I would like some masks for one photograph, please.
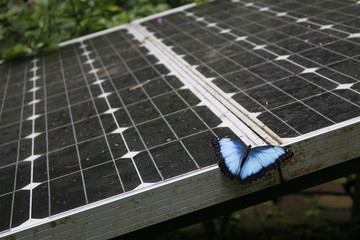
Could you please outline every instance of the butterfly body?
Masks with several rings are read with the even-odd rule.
[[[236,141],[228,138],[216,138],[212,140],[212,144],[215,150],[215,154],[219,161],[218,163],[221,170],[225,176],[230,179],[237,180],[244,184],[249,183],[265,175],[268,170],[277,168],[281,162],[292,157],[294,153],[290,150],[279,146],[274,146],[270,145],[266,146],[261,146],[252,148],[251,145],[246,146],[245,144]]]

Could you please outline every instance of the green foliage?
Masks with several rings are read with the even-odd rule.
[[[270,209],[266,211],[266,217],[269,218],[273,218],[282,217],[280,216],[284,215],[284,211],[282,209],[278,208],[272,208],[274,209]]]
[[[336,180],[334,180],[335,182],[343,184],[347,182],[347,177],[344,177],[340,178]],[[352,175],[348,176],[351,177],[351,176]]]
[[[0,3],[0,59],[8,59],[20,55],[28,54],[37,51],[46,50],[56,47],[60,42],[90,33],[122,24],[133,20],[142,17],[166,10],[173,7],[192,2],[192,0],[183,0],[179,1],[171,0],[158,0],[154,1],[144,0],[69,0],[65,1],[57,0],[2,0]]]
[[[310,217],[314,217],[319,215],[327,209],[327,207],[319,204],[316,205],[308,209],[305,213],[306,216]]]
[[[321,213],[321,209],[319,208],[314,207],[316,208],[311,208],[306,211],[305,214],[306,216],[311,217],[317,216]]]
[[[198,4],[202,4],[206,2],[208,0],[195,0],[195,3]]]
[[[312,195],[308,195],[310,196],[303,196],[303,201],[307,203],[315,203],[316,201],[316,196]]]
[[[273,206],[274,206],[274,201],[267,201],[263,203],[262,204],[262,205],[266,206],[270,206],[268,207]]]

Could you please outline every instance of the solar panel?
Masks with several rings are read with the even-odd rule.
[[[213,2],[202,8],[189,9],[166,17],[160,22],[155,19],[141,24],[157,37],[163,39],[163,43],[171,47],[175,53],[184,55],[184,60],[193,66],[226,94],[231,94],[233,105],[242,105],[255,121],[259,121],[281,138],[292,138],[360,116],[357,86],[359,79],[358,62],[355,56],[360,55],[357,34],[360,28],[342,23],[355,20],[358,7],[349,6],[349,3],[340,3],[341,7],[335,11],[326,8],[332,6],[332,2],[315,4],[311,3],[275,3],[268,1],[257,3],[242,1],[222,2]],[[334,16],[342,17],[343,21],[333,21]],[[314,13],[308,14],[308,8],[314,9]]]
[[[360,6],[351,2],[319,1],[288,2],[256,1],[211,1],[201,7],[192,4],[115,28],[65,42],[59,50],[0,64],[0,237],[6,236],[46,238],[56,233],[58,238],[81,236],[87,238],[108,238],[130,232],[250,193],[265,182],[278,183],[273,173],[245,188],[224,181],[217,168],[210,141],[214,137],[229,136],[253,145],[270,144],[290,145],[298,157],[290,160],[284,173],[287,179],[296,178],[317,159],[319,169],[360,156],[360,148],[356,137],[359,130],[359,44],[360,30],[357,20]]]

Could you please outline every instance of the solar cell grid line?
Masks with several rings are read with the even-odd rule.
[[[110,154],[109,159],[104,159],[110,151],[103,150],[103,147],[108,148],[108,146],[104,146],[98,145],[97,151],[91,150],[91,153],[95,156],[86,155],[89,148],[94,141],[101,144],[101,139],[105,138],[105,145],[106,143],[106,136],[103,131],[103,134],[99,133],[101,136],[87,136],[86,139],[81,139],[81,141],[77,143],[79,147],[80,161],[84,160],[85,168],[83,164],[83,168],[85,189],[87,192],[89,202],[93,202],[102,198],[109,194],[109,190],[112,186],[114,192],[123,192],[122,184],[119,180],[119,178],[116,172],[116,166],[109,164],[109,161],[112,161]],[[79,54],[74,54],[76,55],[74,61],[80,63],[78,71],[83,78],[81,79],[86,82],[84,82],[86,90],[89,94],[90,99],[88,103],[92,104],[95,110],[96,110],[91,92],[87,87],[86,81],[91,75],[86,75],[83,70],[81,61],[77,59]],[[90,185],[89,181],[94,180],[90,177],[91,173],[95,173],[93,169],[97,169],[103,172],[105,175],[101,177],[97,183],[92,182]],[[86,111],[82,113],[85,119],[99,119],[99,128],[104,129],[98,115],[95,111],[95,116],[90,116],[86,115]],[[109,183],[110,186],[104,187],[104,183],[110,181],[114,181]],[[94,195],[94,189],[97,188],[98,192],[98,196]],[[77,109],[74,111],[72,110],[73,115],[77,111],[82,111],[81,109]],[[80,120],[76,125],[80,126],[78,125],[84,122]],[[118,188],[116,180],[118,178],[118,185],[120,186],[121,190]],[[113,174],[117,175],[117,178],[113,178],[112,176]],[[112,167],[115,167],[115,172],[112,172]],[[93,159],[99,159],[95,163]],[[70,49],[75,48],[70,45]],[[80,131],[82,130],[79,126],[78,129]],[[106,163],[100,162],[104,160]],[[73,53],[76,53],[75,49]],[[89,162],[85,164],[88,160]]]
[[[2,119],[3,110],[4,106],[7,93],[7,91],[9,83],[11,71],[11,64],[10,62],[6,75],[6,82],[4,86],[5,87],[0,87],[3,89],[2,94],[2,99],[0,109],[0,122]],[[2,82],[0,86],[2,86],[3,83]]]
[[[138,135],[141,142],[144,146],[146,146],[145,142],[142,136],[139,132],[138,128],[135,123],[128,109],[125,104],[123,99],[119,93],[118,91],[115,91],[116,94],[122,105],[122,106],[124,109],[128,118],[129,118],[131,123]],[[90,46],[91,45],[94,52],[99,60],[100,63],[106,74],[106,76],[114,89],[116,89],[116,87],[112,79],[107,71],[101,58],[96,48],[93,44],[92,41],[89,41]],[[164,178],[158,167],[155,162],[153,157],[148,148],[145,148],[145,150],[150,158],[155,168],[161,179],[162,180],[164,180]],[[99,86],[101,84],[100,82]]]
[[[274,6],[279,9],[285,9],[291,12],[294,12],[301,11],[302,14],[313,17],[318,17],[316,16],[323,13],[318,13],[313,14],[302,11],[301,10],[303,9],[307,10],[309,6],[310,7],[314,9],[322,9],[316,4],[314,4],[302,3],[306,6],[300,6],[300,8],[295,10],[284,8],[281,3]],[[347,4],[345,4],[338,8],[336,12],[342,12],[340,13],[346,15],[350,16],[354,16],[353,15],[346,12],[343,12],[342,9],[345,9],[349,7],[349,5]],[[341,22],[334,22],[337,25],[343,26],[347,28],[351,28],[356,29],[355,27],[343,25],[343,23]],[[333,29],[336,31],[342,32],[342,30],[340,29]],[[333,22],[333,21],[326,19],[326,21]],[[241,2],[245,5],[247,3],[243,2]],[[334,3],[336,2],[331,2]]]
[[[354,28],[355,33],[354,31],[353,33],[349,32],[339,29],[333,25],[326,25],[319,23],[314,22],[318,19],[310,20],[313,19],[313,16],[309,18],[302,18],[290,15],[290,14],[287,13],[282,15],[283,16],[294,20],[298,23],[303,22],[319,27],[319,30],[324,30],[329,29],[348,35],[348,37],[344,39],[336,36],[334,36],[338,39],[342,39],[340,40],[348,41],[349,38],[351,38],[352,34],[356,33],[360,30]],[[273,11],[270,7],[267,11],[267,12],[275,14],[277,16],[278,16],[283,12],[279,12],[274,10]],[[256,8],[261,9],[261,6],[251,5]],[[335,23],[330,21],[329,21],[329,23]],[[317,29],[316,32],[319,32]]]
[[[165,82],[176,94],[187,106],[194,114],[206,127],[215,137],[219,137],[218,136],[208,124],[204,121],[202,119],[198,114],[182,96],[176,91],[172,85],[167,82]],[[142,54],[143,59],[150,65],[152,65],[151,64],[147,58],[145,58]],[[155,71],[157,71],[160,76],[160,73],[155,67]],[[138,49],[135,50],[139,51]],[[179,138],[180,140],[182,139],[180,138]],[[170,72],[169,74],[171,74]],[[161,65],[161,62],[160,63]]]
[[[66,106],[61,106],[58,108],[54,109],[49,106],[49,110],[47,113],[50,115],[55,114],[60,111],[64,111],[68,109],[67,108]],[[60,94],[51,95],[47,97],[48,100],[52,102],[55,102],[64,96],[64,93],[58,93]],[[80,105],[84,104],[90,101],[88,100],[90,99],[85,99],[79,101],[74,104],[71,104],[72,107],[76,108],[80,108]],[[63,119],[64,122],[56,124],[51,124],[49,127],[50,130],[53,129],[59,128],[59,126],[70,124],[67,122],[64,120]],[[76,88],[72,90],[72,92],[76,92],[81,90],[84,88],[82,87],[78,88]],[[80,117],[76,117],[76,121],[75,119],[74,122],[78,122],[82,120]],[[52,103],[47,104],[50,105],[52,105]]]
[[[174,62],[173,56],[175,56],[170,53],[168,56],[158,49],[159,43],[153,44],[152,41],[160,41],[153,38],[149,42],[145,41],[146,46],[153,51],[154,54],[163,56],[164,57],[162,61],[165,61],[169,66],[169,68],[178,70],[177,73],[183,79],[191,79],[191,81],[186,81],[186,84],[195,92],[201,97],[202,101],[207,102],[207,105],[212,105],[213,112],[219,107],[216,103],[217,100],[213,99],[213,92],[209,89],[202,85],[203,80],[199,79],[193,82],[194,76],[186,73],[182,70],[184,65],[187,66],[187,63],[181,58],[177,58]],[[261,134],[261,137],[253,135],[247,131],[247,123],[238,122],[240,115],[238,111],[239,116],[234,116],[230,114],[227,114],[227,119],[222,119],[223,121],[227,121],[225,125],[234,127],[231,130],[235,131],[238,136],[247,136],[250,138],[244,140],[251,144],[259,145],[264,144],[263,136],[268,143],[269,142],[276,144],[273,138],[269,138],[260,128],[256,130]],[[142,36],[148,37],[149,32],[141,27],[138,23],[134,23],[134,27],[130,27],[129,29],[139,40],[144,38]],[[217,113],[219,117],[223,116],[225,110],[220,108],[220,112]],[[228,99],[224,97],[220,102],[228,101]],[[191,72],[194,71],[190,66]],[[206,91],[203,91],[205,87]],[[139,21],[140,23],[143,21]]]
[[[8,227],[10,229],[14,227],[14,216],[15,208],[16,192],[22,191],[16,191],[17,185],[18,166],[21,159],[20,158],[20,139],[18,142],[17,151],[17,155],[15,165],[15,171],[14,176],[13,189],[11,195],[12,195],[10,207],[10,213]],[[26,91],[25,87],[23,88],[22,97],[21,113],[20,117],[19,128],[18,134],[19,132],[19,139],[21,138],[22,126],[25,101],[25,97]],[[24,64],[23,85],[26,86],[26,82],[28,75],[28,68],[27,64]],[[25,210],[24,212],[27,210],[23,209]]]
[[[301,65],[300,64],[290,60],[291,59],[286,58],[282,59],[285,60],[304,69],[306,69],[306,67]],[[261,49],[277,57],[283,57],[273,52],[270,50],[266,49],[266,47],[265,47]],[[315,72],[315,74],[316,74],[331,81],[335,83],[338,83],[331,79],[319,73]],[[251,42],[245,39],[242,41],[246,41],[255,46],[254,43]],[[234,37],[237,37],[237,35],[231,33],[231,32],[227,33],[230,35],[234,35]],[[344,100],[350,102],[348,103],[355,104],[351,102],[344,98],[343,98]],[[350,90],[355,92],[355,90],[349,88]],[[216,28],[216,26],[213,27]],[[220,27],[219,30],[221,30]],[[350,75],[349,78],[351,78]],[[295,54],[294,52],[293,54]],[[341,74],[340,72],[339,74]]]
[[[75,151],[75,146],[73,142],[69,141],[69,137],[73,139],[73,132],[63,127],[65,123],[70,128],[71,126],[69,113],[65,112],[70,121],[66,123],[58,121],[55,117],[60,117],[61,115],[52,116],[49,110],[50,108],[54,112],[56,112],[58,108],[54,103],[48,104],[48,96],[47,91],[54,91],[53,87],[57,88],[61,95],[65,94],[65,81],[59,73],[55,80],[60,84],[50,84],[49,86],[45,83],[54,81],[53,75],[48,75],[49,70],[51,72],[61,73],[60,60],[60,54],[57,50],[50,59],[45,53],[42,57],[44,72],[44,91],[45,113],[46,123],[45,127],[46,131],[46,142],[44,143],[46,150],[46,154],[42,157],[43,167],[42,171],[46,171],[46,176],[47,184],[42,185],[43,189],[39,190],[37,197],[37,202],[41,201],[43,202],[37,205],[37,218],[44,218],[58,212],[60,204],[64,208],[68,208],[69,204],[78,204],[79,202],[72,199],[74,193],[64,194],[60,191],[62,187],[58,184],[60,180],[64,180],[64,185],[69,188],[72,188],[70,192],[74,192],[74,187],[78,179],[74,178],[72,185],[65,181],[79,173],[81,172],[76,170],[77,163],[70,159]],[[70,200],[60,199],[62,194],[70,198]],[[66,105],[61,109],[67,109],[70,107],[66,101]],[[46,190],[48,192],[46,199],[43,195]],[[65,159],[60,159],[60,152]],[[53,127],[49,133],[49,126]],[[62,102],[60,106],[65,105]],[[56,134],[50,133],[55,131]],[[58,87],[62,85],[62,89]],[[82,199],[80,195],[79,199]],[[69,131],[71,135],[68,134]],[[75,156],[75,161],[77,161]]]
[[[117,129],[112,133],[116,134],[120,134],[121,137],[124,143],[128,153],[132,153],[131,152],[125,139],[123,133],[126,129],[127,128],[121,128],[113,112],[119,109],[114,108],[110,105],[109,101],[107,98],[106,94],[100,82],[100,84],[95,84],[100,88],[101,92],[101,95],[99,96],[103,95],[107,105],[108,109],[105,113],[106,114],[110,114],[115,122]],[[116,164],[114,156],[111,150],[111,148],[108,140],[107,137],[105,137],[105,139],[107,146],[113,162],[115,168],[121,185],[124,192],[126,191],[126,189],[120,175],[118,167]],[[89,73],[91,72],[94,76],[96,81],[101,81],[97,74],[96,68],[93,66],[93,62],[97,61],[92,59],[91,59],[89,55],[91,54],[86,54],[85,56],[87,60],[87,61],[84,63],[89,65],[91,70],[90,69]],[[96,106],[95,102],[94,97],[90,89],[89,82],[88,84],[87,78],[85,81],[93,102],[96,112],[96,116],[97,114],[104,136],[107,136],[106,135],[106,133],[104,129],[103,124],[99,115],[99,112]],[[142,177],[141,177],[137,168],[134,162],[133,156],[130,156],[131,160],[136,170],[138,176],[141,182],[143,183]],[[86,44],[83,43],[85,42],[81,42],[81,44],[80,48],[84,49],[83,50],[83,53],[87,52],[87,48]],[[83,74],[85,75],[85,73],[83,68],[81,64],[84,64],[77,55],[78,62],[79,62],[82,69]]]
[[[206,127],[212,134],[217,137],[217,135],[208,124],[204,121],[202,119],[190,105],[174,88],[172,85],[167,82],[165,82],[175,93],[187,106],[195,115]],[[145,58],[142,54],[143,59],[150,65],[152,65],[147,58]],[[154,68],[158,75],[161,75],[159,71],[155,68]],[[139,51],[138,48],[137,51]],[[165,116],[164,114],[163,116]]]
[[[33,68],[31,69],[33,73],[32,79],[34,79],[32,87],[28,92],[32,92],[32,116],[26,119],[27,120],[32,122],[32,131],[31,135],[30,135],[25,138],[31,138],[31,156],[25,159],[24,161],[30,161],[31,165],[30,166],[30,183],[26,186],[23,188],[30,191],[29,200],[29,220],[32,219],[32,212],[33,192],[34,188],[41,184],[38,182],[34,182],[34,162],[39,156],[40,155],[35,155],[34,147],[35,143],[35,138],[42,133],[36,132],[35,127],[35,120],[40,116],[36,114],[36,107],[37,101],[41,101],[36,97],[36,92],[41,89],[36,84],[40,77],[37,74],[39,68],[36,63],[40,60],[35,55],[32,61],[31,61],[33,64]]]
[[[20,72],[16,72],[19,73],[10,77],[10,82],[15,82],[15,84],[9,85],[6,87],[8,88],[6,96],[3,103],[2,114],[0,122],[1,126],[3,129],[8,126],[14,125],[17,121],[18,123],[20,118],[20,113],[21,99],[22,101],[21,95],[23,86],[23,82],[17,80],[22,77]],[[15,66],[11,68],[17,71],[19,67]],[[0,145],[3,144],[4,139],[0,139]],[[11,88],[11,92],[15,92],[15,94],[11,94],[9,88]]]
[[[263,105],[255,99],[248,95],[246,95],[250,98],[255,102],[260,105]],[[293,129],[292,126],[289,125],[285,122],[284,123],[284,124],[291,128],[296,132],[299,134],[301,134],[295,129]],[[230,61],[236,64],[239,64],[235,62],[232,59],[228,58]],[[277,117],[278,116],[274,115],[278,120],[282,121],[282,119]],[[217,73],[218,76],[222,78],[223,78],[221,74]],[[205,63],[200,60],[198,61],[200,61],[205,65],[207,66],[207,63]],[[264,109],[265,109],[271,114],[273,113],[271,112],[264,107]],[[176,28],[179,29],[181,31],[177,26],[173,25],[175,29]],[[182,49],[189,54],[191,53],[189,52],[187,52],[189,51]],[[201,40],[196,39],[196,40],[201,42]],[[257,44],[251,43],[255,46]],[[226,58],[228,57],[224,55],[225,59]],[[193,16],[195,17],[193,18],[199,18],[197,17]],[[213,72],[216,72],[214,69]],[[210,24],[210,22],[207,23]],[[225,81],[227,80],[225,79],[224,79]],[[260,54],[259,56],[261,57]],[[181,49],[181,46],[180,47]]]
[[[201,118],[198,114],[190,105],[175,89],[171,84],[166,81],[165,82],[175,93],[187,106],[196,116],[198,119],[202,121],[202,122],[206,127],[208,129],[217,137],[217,135],[207,123],[201,119]],[[142,54],[143,59],[149,64],[147,65],[152,65],[147,58],[145,58]],[[159,71],[155,68],[154,68],[158,75],[161,75]],[[139,51],[138,49],[135,50]],[[162,64],[161,62],[158,63]],[[171,73],[167,74],[170,75]],[[165,113],[164,116],[166,115]]]
[[[304,19],[301,19],[297,18],[295,19],[302,20],[305,22]],[[261,12],[261,14],[265,14],[265,12]],[[307,20],[307,22],[311,23],[310,22],[312,21]],[[241,17],[243,20],[244,17],[245,16]],[[287,16],[286,14],[285,16]],[[278,17],[280,17],[279,15]],[[211,6],[210,5],[210,7],[211,7]],[[281,14],[281,16],[282,16],[282,15]],[[294,18],[295,18],[295,17],[294,16]],[[300,22],[301,22],[301,21],[300,20]]]
[[[162,119],[175,137],[179,142],[188,155],[192,160],[198,170],[200,168],[198,164],[195,160],[194,158],[188,150],[181,139],[180,139],[178,135],[168,121],[163,115],[163,114],[153,100],[145,90],[142,85],[138,78],[131,70],[128,65],[124,60],[121,55],[118,54],[119,57],[124,65],[125,65],[127,70],[132,76],[136,81],[142,91],[153,105],[155,108],[159,113]],[[116,51],[111,42],[109,42],[109,45]]]
[[[335,25],[327,25],[319,24],[315,22],[308,19],[307,18],[306,23],[308,23],[314,25],[318,27],[320,29],[313,32],[319,32],[319,30],[331,29],[342,33],[348,35],[348,37],[346,38],[341,38],[337,37],[335,38],[340,39],[349,43],[349,44],[352,43],[357,44],[356,42],[350,41],[353,37],[354,40],[355,38],[356,33],[353,33],[341,30],[336,27],[333,26]],[[329,45],[334,45],[331,43],[332,42],[323,44],[324,47],[326,47]],[[287,14],[286,16],[291,17],[294,19],[300,20],[299,18],[291,16]],[[338,53],[341,55],[343,54],[340,52],[336,52]],[[326,49],[329,49],[331,51],[333,50],[328,48]],[[355,27],[354,30],[355,32]],[[353,57],[352,55],[351,57]]]
[[[264,49],[265,51],[265,48]]]
[[[82,184],[84,194],[85,202],[87,205],[89,203],[87,195],[86,189],[83,172],[82,165],[80,158],[80,156],[78,146],[78,141],[76,135],[76,130],[74,124],[73,118],[71,110],[71,104],[69,98],[68,88],[66,83],[66,79],[65,75],[64,70],[61,53],[59,50],[58,53],[59,65],[62,76],[65,92],[66,99],[69,111],[69,115],[71,123],[71,127],[75,144],[76,155],[80,170],[80,172]]]
[[[301,18],[294,16],[293,16],[287,12],[282,12],[276,11],[269,7],[266,11],[270,13],[276,14],[278,16],[285,16],[283,17],[289,18],[298,22],[305,22],[305,21],[313,24],[320,27],[324,25],[323,24],[319,24],[311,21],[310,22],[308,18]],[[258,9],[260,9],[258,10],[265,8],[261,6],[258,6],[254,4],[254,5],[250,6]],[[281,9],[281,7],[275,6],[279,9]]]
[[[267,51],[270,52],[270,51],[265,48],[263,49]],[[288,60],[287,58],[286,60],[290,62],[289,58]],[[349,78],[352,78],[350,75]],[[318,74],[320,73],[315,73]],[[341,74],[343,73],[338,73]],[[356,80],[355,78],[354,80]]]
[[[351,33],[339,30],[335,27],[332,26],[334,25],[324,25],[318,24],[312,21],[308,20],[305,22],[319,27],[319,29],[312,32],[321,32],[321,30],[330,29],[338,31],[340,31],[345,34],[349,36],[345,38],[342,38],[335,36],[334,37],[341,40],[347,42],[345,43],[352,44],[350,43],[356,44],[356,42],[350,41],[353,33]],[[329,45],[333,45],[331,41],[330,43],[326,43],[321,46],[327,47],[325,48],[331,51],[334,52],[335,52],[341,55],[343,55],[341,52],[333,51],[332,51],[333,50],[328,48]],[[345,55],[346,57],[350,57],[348,56],[347,56]],[[353,57],[353,56],[349,56],[351,57]]]
[[[301,18],[290,16],[288,14],[285,16],[289,17],[293,17],[291,18],[297,20],[302,20],[300,21],[296,21],[296,23],[301,23],[301,22],[315,24],[317,24],[313,22],[308,20]],[[306,49],[299,52],[298,53],[309,51],[309,49]],[[337,54],[339,54],[343,56],[347,57],[349,56],[344,55],[341,53],[336,52]],[[268,12],[272,12],[279,13],[274,11],[273,11],[270,9],[266,11]],[[295,36],[291,36],[287,34],[285,34],[296,39],[299,39]],[[281,25],[280,27],[271,29],[277,31],[277,29],[282,27]],[[319,46],[313,45],[312,43],[308,43],[311,44],[315,47],[318,47],[319,49]],[[331,49],[327,49],[331,51],[331,52],[335,52],[336,51],[332,51]],[[350,33],[345,33],[348,34],[350,37],[351,33]],[[259,10],[262,7],[258,7]],[[317,30],[316,30],[312,32],[317,32]],[[318,24],[316,25],[323,26],[319,24]],[[321,49],[323,47],[321,46],[320,46]],[[239,17],[237,18],[241,18],[243,17]],[[272,19],[276,19],[278,18],[274,18]],[[283,40],[278,41],[280,42]],[[288,24],[291,25],[291,24],[292,23]],[[344,40],[347,41],[347,39]],[[253,6],[255,6],[254,4]],[[304,27],[303,29],[305,29]],[[340,39],[339,37],[338,39]]]
[[[42,200],[41,204],[46,207],[47,207],[47,211],[41,212],[44,214],[41,216],[47,217],[51,215],[51,199],[50,190],[51,192],[50,185],[50,179],[49,172],[50,174],[49,157],[49,143],[48,138],[49,140],[48,131],[48,121],[47,114],[48,116],[47,105],[47,83],[46,70],[45,57],[41,55],[42,67],[43,68],[42,75],[43,86],[44,102],[44,109],[45,135],[45,154],[46,176],[45,183],[46,181],[47,193],[47,198],[45,198],[44,203]]]
[[[79,56],[81,54],[76,54],[76,56],[77,60],[80,65],[82,73],[83,74],[85,79],[85,83],[90,94],[92,103],[94,107],[97,117],[101,126],[102,132],[103,133],[106,144],[111,157],[111,160],[115,169],[118,178],[123,192],[126,192],[125,187],[119,172],[118,166],[116,165],[115,158],[111,149],[104,126],[101,120],[99,111],[95,103],[95,100],[93,94],[89,85],[88,78],[87,80],[85,71],[83,63],[85,62],[81,62],[81,60]],[[88,59],[85,63],[86,64],[91,66],[91,70],[95,69],[92,64],[92,59],[90,59],[89,54],[85,54],[87,55],[83,55]],[[83,53],[87,52],[86,47],[86,46],[82,41],[81,44],[80,48],[84,49],[83,50]],[[113,113],[111,113],[111,114],[114,119],[118,129],[120,128],[118,122],[117,122]],[[93,75],[95,76],[96,81],[100,81],[95,71],[93,71]],[[111,109],[111,106],[108,101],[106,97],[105,98],[108,104],[108,108]],[[101,86],[101,84],[97,84],[101,89],[101,90],[104,95],[104,92]],[[77,53],[79,50],[75,48],[74,44],[74,48]]]
[[[173,87],[172,85],[167,82],[165,83],[172,88],[176,93],[185,103],[193,112],[198,118],[198,119],[202,120],[201,119],[194,109],[191,108],[191,107],[184,98],[180,95],[179,94]],[[206,122],[202,121],[203,124],[207,126],[207,129],[208,127],[211,131],[211,129]],[[151,64],[148,60],[148,59],[143,56],[146,61],[151,65]],[[211,132],[216,136],[216,135],[217,134],[212,131]],[[162,62],[160,61],[160,65]],[[155,64],[159,64],[159,63],[155,63]],[[157,71],[159,70],[154,69]],[[170,112],[169,116],[171,114]],[[166,116],[166,114],[163,115]],[[140,39],[139,41],[141,41]],[[171,74],[170,72],[169,74]],[[141,122],[140,124],[142,124]],[[182,139],[181,137],[180,139]],[[138,49],[137,50],[138,52]]]
[[[212,25],[211,23],[207,25],[211,25],[211,27],[217,28],[222,31],[225,30],[218,27],[216,25]],[[258,46],[257,44],[249,41],[247,42],[253,46]],[[228,35],[238,36],[230,32],[227,32]],[[244,37],[240,37],[241,39],[241,41],[246,41],[246,38]],[[226,55],[222,54],[220,54],[224,56]],[[197,40],[200,41],[202,40]],[[226,74],[228,74],[227,72]]]

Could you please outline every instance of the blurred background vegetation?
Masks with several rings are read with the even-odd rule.
[[[56,47],[60,42],[101,30],[129,22],[135,19],[163,11],[189,3],[195,0],[87,0],[0,0],[0,59],[6,60],[13,57]],[[200,0],[194,2],[201,2]]]

